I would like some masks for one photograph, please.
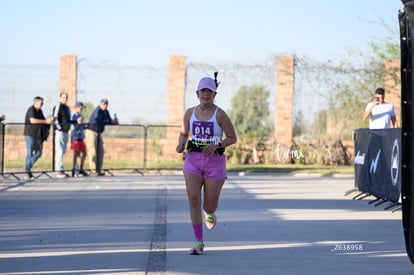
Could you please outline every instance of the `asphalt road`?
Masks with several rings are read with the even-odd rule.
[[[0,180],[0,274],[240,274],[413,274],[414,268],[406,255],[401,222],[401,211],[383,210],[387,205],[374,206],[367,203],[374,198],[352,201],[353,194],[343,196],[347,191],[353,188],[354,180],[351,176],[344,177],[277,174],[253,174],[241,175],[231,174],[222,192],[216,229],[209,231],[204,226],[205,252],[202,256],[191,256],[187,254],[194,241],[188,211],[188,204],[182,175],[128,175],[56,179],[43,176],[35,180],[25,181],[11,178]]]

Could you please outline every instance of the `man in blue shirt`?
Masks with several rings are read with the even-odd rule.
[[[94,110],[89,119],[88,128],[85,132],[87,144],[88,152],[88,156],[90,169],[94,172],[99,176],[104,176],[102,169],[103,164],[104,150],[102,135],[105,129],[105,125],[118,124],[118,120],[116,118],[112,119],[108,110],[107,111],[108,103],[108,99],[105,98],[100,101],[100,103]]]
[[[80,176],[85,176],[89,175],[84,171],[84,164],[87,153],[86,149],[86,145],[84,141],[85,137],[85,132],[86,124],[81,123],[83,122],[82,111],[85,105],[81,102],[76,102],[74,107],[74,111],[71,117],[71,120],[73,123],[71,127],[71,148],[73,151],[73,156],[72,177],[82,175]],[[77,165],[77,159],[80,158],[80,166]]]

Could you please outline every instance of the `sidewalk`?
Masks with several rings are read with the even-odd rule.
[[[179,175],[146,176],[134,175],[117,175],[113,177],[92,177],[57,180],[48,178],[17,182],[8,181],[0,182],[0,274],[143,274],[147,273],[174,274],[413,274],[414,268],[406,255],[401,222],[401,212],[384,211],[385,205],[377,207],[368,204],[369,199],[355,201],[351,199],[354,194],[344,197],[345,192],[353,188],[353,177],[329,177],[295,176],[283,174],[247,174],[246,176],[230,175],[222,192],[216,229],[209,231],[204,226],[205,254],[201,256],[191,256],[186,253],[193,243],[193,236],[183,178]]]

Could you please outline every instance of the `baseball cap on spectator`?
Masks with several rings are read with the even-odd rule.
[[[84,108],[84,104],[83,103],[78,101],[78,102],[75,103],[75,107],[80,107]]]

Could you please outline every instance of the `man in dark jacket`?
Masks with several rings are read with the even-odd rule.
[[[71,124],[70,118],[71,114],[70,108],[67,106],[68,96],[67,92],[61,92],[59,98],[59,102],[53,109],[53,115],[55,119],[54,128],[55,140],[55,171],[58,172],[56,176],[58,178],[64,178],[67,176],[64,172],[63,159],[66,152],[68,140],[68,132],[70,128]]]
[[[105,129],[105,125],[114,124],[118,124],[117,118],[112,119],[108,110],[107,109],[108,105],[108,101],[105,97],[100,103],[94,110],[89,119],[88,128],[85,132],[87,144],[89,161],[89,168],[99,176],[103,176],[104,174],[102,170],[103,163],[104,151],[103,140],[101,135]]]
[[[42,110],[43,102],[43,98],[39,96],[34,98],[33,105],[29,107],[26,113],[25,117],[24,136],[26,144],[26,155],[25,170],[29,178],[32,179],[33,177],[31,170],[38,158],[40,158],[42,154],[43,142],[47,139],[49,132],[50,125],[53,121],[53,117],[45,118]]]

